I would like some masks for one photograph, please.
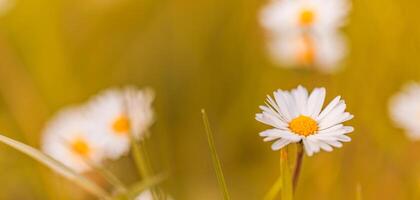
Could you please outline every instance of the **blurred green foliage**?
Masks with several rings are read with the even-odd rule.
[[[345,29],[351,49],[341,71],[333,75],[325,75],[309,71],[298,71],[282,69],[271,63],[265,48],[265,35],[258,23],[259,10],[267,1],[213,0],[136,0],[36,0],[28,1],[18,0],[14,9],[0,19],[0,131],[8,136],[38,147],[43,126],[50,116],[64,106],[81,103],[97,92],[107,87],[131,84],[155,88],[157,120],[153,128],[149,144],[153,164],[156,171],[169,171],[171,176],[161,186],[176,199],[221,199],[200,117],[200,109],[205,107],[212,122],[215,141],[232,199],[262,199],[279,174],[279,153],[271,151],[268,144],[262,142],[257,133],[267,127],[253,120],[266,95],[278,88],[289,89],[301,84],[307,87],[323,86],[327,87],[327,101],[337,95],[342,95],[355,118],[349,123],[355,127],[355,132],[350,135],[353,141],[330,153],[323,152],[305,159],[295,199],[355,199],[357,184],[361,185],[364,199],[420,199],[420,193],[420,144],[406,140],[402,130],[394,129],[388,117],[387,99],[407,81],[420,81],[420,41],[419,2],[414,0],[354,0],[349,24]],[[93,199],[75,186],[32,160],[0,144],[0,199],[22,200],[49,199]],[[107,165],[128,183],[133,183],[138,177],[129,158]]]

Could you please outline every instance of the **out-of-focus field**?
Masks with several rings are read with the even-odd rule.
[[[337,95],[342,95],[355,118],[350,123],[356,130],[350,135],[353,141],[330,153],[323,152],[305,159],[296,199],[355,199],[357,185],[361,184],[363,199],[420,199],[420,143],[408,141],[402,130],[394,128],[388,116],[387,105],[389,97],[408,81],[420,81],[420,23],[419,2],[414,0],[388,0],[354,1],[349,25],[344,29],[351,49],[341,71],[333,75],[325,75],[308,71],[294,71],[276,67],[266,53],[264,33],[258,23],[259,10],[267,1],[215,0],[60,0],[20,0],[9,14],[0,18],[0,131],[4,134],[39,148],[41,130],[49,117],[64,106],[81,103],[100,90],[113,86],[132,84],[155,88],[157,121],[152,129],[150,148],[154,167],[159,171],[168,170],[171,175],[162,187],[177,199],[221,199],[200,116],[200,108],[207,108],[232,199],[261,199],[279,174],[278,162],[279,154],[270,150],[268,143],[263,143],[257,133],[267,127],[255,121],[254,116],[266,95],[278,88],[289,89],[301,84],[307,87],[323,86],[327,87],[327,101]],[[25,156],[0,144],[0,200],[49,200],[92,199],[76,186]],[[107,165],[128,183],[135,181],[137,175],[129,158]]]

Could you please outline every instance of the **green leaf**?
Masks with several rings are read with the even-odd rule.
[[[25,154],[48,167],[57,173],[77,184],[84,189],[94,195],[100,198],[107,199],[111,199],[107,192],[88,179],[79,174],[75,172],[71,169],[47,155],[34,148],[22,143],[12,139],[0,134],[0,142],[5,144]]]
[[[221,164],[217,153],[213,138],[212,133],[208,119],[207,115],[204,109],[201,110],[202,114],[202,118],[207,136],[208,143],[210,150],[212,158],[213,164],[213,166],[215,169],[216,174],[220,189],[222,190],[223,194],[224,200],[230,200],[230,198],[225,180],[222,170]]]

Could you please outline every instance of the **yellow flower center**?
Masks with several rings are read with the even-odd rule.
[[[112,127],[115,133],[120,134],[124,134],[128,133],[128,132],[130,128],[130,122],[128,118],[124,115],[121,115],[113,122]]]
[[[316,121],[309,117],[302,115],[300,115],[300,116],[292,120],[289,124],[289,126],[290,130],[299,135],[306,136],[304,137],[314,134],[318,129],[318,125]]]
[[[308,9],[305,9],[301,10],[301,11],[299,15],[299,24],[302,26],[309,26],[313,24],[315,19],[315,14],[312,10]]]
[[[84,139],[80,138],[77,138],[79,139],[75,139],[71,144],[71,147],[73,151],[79,155],[83,156],[87,156],[90,152],[91,150],[88,144]]]

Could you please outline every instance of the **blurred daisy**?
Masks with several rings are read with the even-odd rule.
[[[153,200],[153,196],[151,192],[151,191],[148,190],[143,192],[134,199],[136,200]]]
[[[0,16],[5,14],[14,6],[15,2],[14,0],[0,0]]]
[[[320,71],[329,72],[335,71],[346,54],[346,46],[343,38],[338,33],[331,33],[317,36],[306,34],[293,34],[285,35],[273,41],[270,45],[270,51],[275,61],[281,63],[285,66],[300,66],[308,68],[315,67]]]
[[[93,121],[95,127],[95,131],[107,139],[107,144],[105,150],[107,157],[112,159],[116,159],[125,154],[129,151],[130,143],[130,133],[137,139],[141,139],[144,135],[149,127],[153,122],[153,111],[151,106],[153,99],[153,93],[149,90],[139,90],[132,87],[128,87],[123,89],[110,89],[101,93],[90,102],[88,106],[89,112],[89,116]]]
[[[264,137],[264,141],[275,141],[271,146],[273,150],[278,150],[291,143],[302,142],[307,155],[311,156],[322,149],[326,151],[332,151],[334,147],[342,147],[341,142],[347,142],[352,139],[345,134],[353,132],[353,127],[349,126],[344,126],[342,123],[353,118],[353,115],[345,111],[346,107],[344,100],[340,100],[340,96],[335,98],[322,110],[326,93],[325,88],[315,88],[310,95],[303,86],[299,86],[291,91],[276,90],[273,95],[275,97],[267,96],[267,101],[265,106],[260,106],[262,113],[256,114],[256,119],[263,123],[274,127],[275,128],[261,132],[259,136]]]
[[[261,22],[264,27],[275,34],[279,33],[281,34],[289,32],[299,32],[303,30],[308,30],[319,33],[330,31],[334,31],[344,25],[346,21],[346,18],[351,7],[349,1],[345,0],[273,0],[268,6],[264,8],[261,17]]]
[[[84,110],[77,108],[68,108],[58,113],[48,124],[43,134],[42,143],[42,150],[49,155],[77,172],[84,172],[90,168],[86,161],[98,164],[103,160],[103,149],[105,142],[102,136],[92,131],[92,127],[89,125],[89,121],[83,113]]]
[[[134,199],[136,200],[152,200],[154,199],[153,196],[152,192],[149,190],[143,192]],[[164,191],[158,190],[158,196],[159,198],[158,199],[172,200],[174,199],[170,196],[167,196],[167,195],[162,192]]]
[[[392,97],[390,101],[389,106],[390,115],[393,120],[398,127],[405,129],[408,137],[414,140],[420,140],[420,84],[416,83],[412,83],[405,86],[403,90]]]

